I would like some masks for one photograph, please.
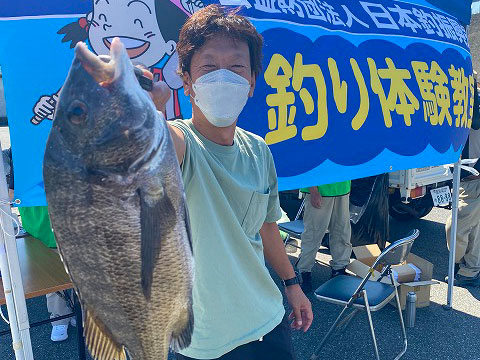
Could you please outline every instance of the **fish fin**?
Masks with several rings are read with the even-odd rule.
[[[161,191],[155,194],[151,194],[144,188],[138,190],[140,201],[141,243],[141,258],[142,262],[141,269],[141,282],[144,295],[148,301],[151,297],[151,288],[153,280],[153,271],[160,252],[161,244],[161,239],[166,231],[172,231],[175,225],[176,219],[176,213],[171,201],[162,188]],[[160,189],[161,185],[156,188]]]
[[[192,335],[194,326],[194,320],[192,304],[192,295],[190,294],[188,303],[186,311],[183,311],[184,317],[180,318],[176,325],[176,329],[172,333],[170,345],[173,351],[177,352],[189,346],[191,342]]]
[[[89,309],[85,310],[83,315],[84,321],[84,333],[85,343],[91,355],[94,360],[127,360],[123,346],[116,343],[108,329],[104,326],[102,322],[93,315]],[[69,274],[68,265],[63,254],[61,245],[57,243],[57,249],[58,247],[60,257],[64,265],[67,274]],[[74,285],[74,289],[81,303],[81,297],[75,282],[71,279]],[[85,306],[82,303],[82,310]]]
[[[113,339],[113,336],[106,326],[87,309],[84,313],[84,336],[86,345],[91,355],[94,360],[127,360],[124,348]]]

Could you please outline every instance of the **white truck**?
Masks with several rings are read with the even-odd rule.
[[[425,216],[431,211],[434,206],[449,207],[451,200],[451,193],[453,174],[449,165],[443,165],[397,171],[389,173],[389,212],[392,217],[401,221],[406,221],[420,218]],[[280,201],[283,209],[292,220],[295,216],[302,201],[299,197],[298,190],[280,191]]]
[[[449,207],[451,200],[451,193],[453,174],[450,165],[444,165],[442,166],[432,166],[399,171],[393,172],[389,174],[389,211],[391,216],[398,220],[404,221],[424,217],[431,211],[434,206]]]

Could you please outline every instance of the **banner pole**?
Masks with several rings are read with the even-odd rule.
[[[452,212],[452,221],[449,248],[450,246],[449,257],[448,280],[447,303],[444,309],[450,310],[453,306],[453,296],[454,274],[455,261],[456,239],[457,230],[458,212],[459,194],[460,182],[461,164],[461,160],[460,160],[454,164],[453,187]]]
[[[18,325],[15,310],[15,306],[13,296],[10,274],[8,266],[8,262],[6,254],[4,234],[2,232],[0,235],[0,267],[1,275],[5,297],[7,310],[9,321],[9,325],[12,337],[12,346],[14,350],[16,360],[24,360],[24,353],[22,348]]]
[[[7,308],[12,336],[12,343],[15,354],[17,360],[33,360],[33,355],[29,330],[29,324],[22,279],[16,244],[16,240],[7,186],[3,160],[3,156],[0,156],[0,220],[1,224],[0,235],[0,263],[2,275],[2,280],[7,304]]]

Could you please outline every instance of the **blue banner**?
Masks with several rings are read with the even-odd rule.
[[[474,79],[466,32],[456,19],[421,0],[404,2],[399,1],[241,0],[224,0],[229,3],[241,3],[244,7],[244,11],[264,37],[264,72],[257,80],[255,95],[249,102],[239,121],[239,126],[262,136],[270,147],[274,156],[281,189],[292,189],[363,177],[396,170],[445,164],[457,161],[468,134],[473,113]]]
[[[274,156],[281,189],[291,189],[362,177],[397,170],[450,163],[457,160],[467,137],[472,118],[474,82],[466,32],[457,20],[423,0],[406,1],[312,0],[220,0],[226,6],[243,6],[242,13],[250,18],[265,40],[263,72],[258,78],[254,97],[250,99],[239,120],[239,126],[262,136],[270,147]],[[183,93],[181,80],[175,73],[178,63],[175,47],[180,27],[189,15],[204,5],[199,1],[180,0],[106,1],[73,0],[69,1],[49,0],[33,6],[31,1],[23,0],[4,6],[0,0],[0,64],[2,68],[15,167],[15,196],[25,206],[45,204],[41,172],[44,147],[54,114],[57,96],[68,71],[73,54],[72,47],[77,41],[85,41],[96,54],[108,53],[109,43],[114,36],[119,36],[127,47],[131,58],[151,68],[157,78],[166,81],[173,94],[166,110],[169,119],[191,117],[191,105]]]
[[[88,13],[92,8],[92,0],[79,0],[75,1],[55,0],[40,1],[24,0],[0,0],[0,18],[16,18],[14,17],[43,16],[75,15]]]

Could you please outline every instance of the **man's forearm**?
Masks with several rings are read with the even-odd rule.
[[[265,258],[280,278],[284,280],[293,278],[295,275],[294,269],[289,260],[285,250],[284,244],[280,235],[278,227],[276,223],[264,223],[260,231],[264,248],[264,252]]]
[[[264,254],[266,259],[280,278],[284,280],[290,279],[294,277],[295,273],[286,253],[282,239],[280,235],[278,227],[276,223],[264,223],[260,231],[264,247]],[[285,295],[292,310],[288,318],[293,321],[291,325],[294,329],[307,331],[313,320],[313,315],[311,305],[309,301],[303,293],[299,284],[296,284],[285,287]]]

